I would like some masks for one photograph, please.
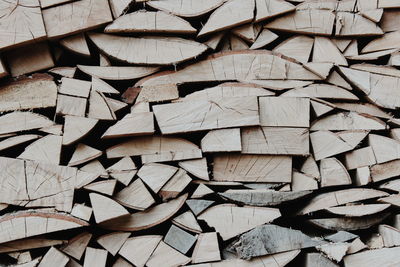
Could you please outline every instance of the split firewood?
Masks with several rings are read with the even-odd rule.
[[[94,193],[90,193],[89,195],[90,199],[93,209],[94,216],[96,221],[96,223],[101,223],[114,219],[122,217],[129,215],[129,212],[115,201],[99,194]]]
[[[292,89],[282,94],[281,96],[290,97],[303,97],[328,99],[351,100],[358,100],[357,96],[345,89],[336,86],[323,84],[313,84],[308,86],[299,88]]]
[[[341,185],[345,185],[352,184],[352,181],[350,176],[346,169],[340,161],[335,158],[325,158],[320,161],[321,186],[321,187],[325,187]]]
[[[165,1],[149,1],[147,4],[152,7],[167,12],[171,13],[178,16],[185,17],[197,17],[207,13],[217,8],[223,4],[227,0],[207,0],[199,2],[192,0],[185,1],[177,0],[169,0]]]
[[[154,67],[128,66],[111,66],[107,67],[101,66],[97,66],[77,65],[78,69],[87,74],[96,77],[107,80],[127,80],[139,78],[149,75],[157,71],[160,68]]]
[[[366,229],[378,224],[383,221],[387,216],[388,218],[389,213],[380,214],[360,217],[349,217],[333,218],[317,219],[313,219],[309,220],[310,223],[323,229],[340,231],[339,230],[349,231],[353,231],[357,230]]]
[[[74,35],[69,37],[63,38],[60,42],[61,45],[72,52],[85,57],[89,57],[91,56],[87,42],[84,34],[77,34],[79,35]]]
[[[189,185],[192,180],[185,170],[181,169],[178,169],[178,170],[161,189],[158,194],[162,197],[163,201],[175,198]]]
[[[70,145],[78,141],[82,138],[86,136],[96,125],[98,121],[97,119],[88,118],[76,116],[72,116],[66,115],[64,118],[64,124],[63,145]]]
[[[74,166],[82,164],[92,160],[102,155],[102,151],[99,150],[91,147],[81,143],[77,145],[75,150],[68,164],[68,166]]]
[[[365,266],[365,264],[375,264],[384,266],[385,265],[397,265],[399,261],[397,257],[395,257],[396,253],[400,250],[397,246],[396,248],[386,248],[361,252],[351,255],[344,257],[344,266],[349,267],[358,267]]]
[[[80,260],[82,257],[92,237],[92,234],[87,232],[83,232],[69,240],[67,245],[61,247],[61,251],[66,254],[78,260]]]
[[[111,179],[109,180],[100,181],[92,183],[91,183],[82,187],[82,188],[90,191],[99,193],[110,196],[113,196],[115,190],[116,184],[116,180]]]
[[[209,131],[203,138],[201,141],[201,148],[203,152],[237,152],[242,150],[240,131],[240,128],[230,128],[232,129],[227,129],[213,130]]]
[[[31,134],[24,134],[26,135],[21,135],[9,137],[7,139],[0,141],[0,151],[3,150],[9,149],[15,146],[17,146],[21,144],[35,140],[36,140],[42,137],[41,135]]]
[[[29,112],[13,112],[0,116],[0,135],[14,133],[22,131],[26,131],[50,126],[54,125],[54,122],[44,116],[35,113]]]
[[[135,266],[139,266],[143,267],[146,263],[162,239],[162,236],[152,235],[141,235],[143,236],[132,237],[127,240],[123,245],[118,253],[125,258],[131,263],[135,265]]]
[[[191,247],[193,246],[197,239],[197,237],[190,234],[185,231],[174,225],[172,225],[166,235],[164,239],[164,242],[178,251],[184,254],[186,254]]]
[[[189,231],[197,233],[201,233],[203,231],[202,230],[193,214],[189,211],[186,212],[172,219],[172,222],[178,226]]]
[[[88,221],[90,220],[92,213],[92,208],[84,205],[82,204],[74,204],[74,205],[71,211],[71,215],[72,215],[83,220]]]
[[[331,261],[320,253],[308,253],[307,252],[305,261],[304,263],[306,267],[319,266],[332,267],[336,267],[340,266],[336,264]]]
[[[197,242],[193,252],[192,261],[192,263],[200,263],[216,261],[220,261],[221,259],[218,241],[217,237],[217,233],[213,232],[208,232],[210,233],[203,233],[198,236]]]
[[[335,207],[327,208],[326,210],[331,213],[338,215],[341,215],[349,217],[360,217],[375,214],[380,212],[390,207],[390,204],[367,204],[363,205],[351,205]]]
[[[156,267],[164,264],[168,266],[178,266],[185,265],[191,261],[191,259],[169,246],[164,242],[160,241],[158,245],[146,263],[146,266],[151,267]]]
[[[106,267],[107,255],[107,251],[102,249],[98,249],[89,247],[86,250],[85,254],[85,258],[84,262],[83,267],[97,266],[102,267]]]
[[[340,262],[346,254],[347,250],[348,250],[349,244],[347,243],[331,243],[329,244],[325,244],[317,246],[316,249],[326,255],[327,258],[336,262]]]
[[[64,254],[55,248],[53,247],[51,247],[40,262],[41,263],[37,266],[40,267],[51,267],[56,261],[58,266],[62,267],[66,266],[69,261],[69,257]]]
[[[213,205],[215,201],[210,200],[194,199],[188,199],[190,200],[186,200],[186,204],[194,214],[194,215],[198,216],[200,214],[204,211],[208,209],[211,205]]]
[[[97,239],[96,238],[97,244],[98,243],[110,253],[114,256],[115,256],[124,244],[127,239],[129,238],[130,234],[131,233],[123,232],[116,232],[108,234],[102,236]]]
[[[298,35],[300,36],[295,36],[288,39],[281,43],[273,49],[274,52],[279,53],[291,58],[295,59],[300,62],[303,63],[307,63],[311,53],[312,47],[313,49],[314,39],[306,36]],[[258,1],[256,2],[260,2],[262,1]],[[274,1],[269,1],[272,2]]]

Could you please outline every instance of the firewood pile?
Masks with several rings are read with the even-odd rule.
[[[400,112],[400,0],[136,0],[0,0],[0,266],[41,267],[123,267],[136,266],[159,267],[187,266],[210,267],[272,267],[295,266],[318,267],[392,267],[400,265]]]

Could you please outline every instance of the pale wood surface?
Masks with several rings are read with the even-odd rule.
[[[73,116],[84,117],[86,111],[87,101],[85,98],[69,96],[66,95],[58,94],[57,101],[56,113],[62,115],[69,115]]]
[[[230,128],[232,129],[227,129],[211,130],[205,135],[201,141],[201,148],[203,152],[232,152],[241,151],[242,149],[240,132],[240,128]]]
[[[151,86],[142,86],[139,95],[137,96],[136,103],[143,102],[160,102],[164,101],[177,99],[179,96],[179,94],[177,86],[173,84],[165,84],[167,85]]]
[[[84,144],[81,143],[77,145],[75,150],[68,164],[68,166],[74,166],[82,164],[92,160],[101,156],[103,152],[99,150]]]
[[[267,45],[272,42],[278,38],[278,35],[277,35],[271,31],[270,31],[267,29],[263,29],[261,33],[259,34],[257,38],[251,46],[250,49],[257,49]]]
[[[61,80],[61,85],[59,89],[59,93],[67,95],[82,97],[87,98],[89,95],[91,88],[91,82],[75,79],[68,78],[64,76]]]
[[[210,227],[214,227],[216,231],[220,234],[223,240],[227,240],[240,234],[252,229],[257,226],[270,222],[281,216],[279,210],[273,208],[253,207],[247,206],[243,207],[239,207],[233,204],[222,204],[210,208],[203,212],[198,218],[200,220],[204,220]]]
[[[94,192],[99,193],[110,196],[113,196],[115,189],[117,181],[113,179],[107,179],[109,180],[105,180],[91,183],[82,187],[86,190],[88,190]]]
[[[369,147],[366,147],[354,150],[345,154],[345,164],[347,169],[350,170],[357,168],[368,166],[370,166],[376,164],[376,157],[375,159],[374,151],[371,146],[367,146]]]
[[[50,126],[54,124],[54,122],[44,116],[35,113],[29,112],[13,112],[8,114],[0,116],[0,134],[5,134],[41,128]]]
[[[137,174],[140,178],[153,192],[158,193],[162,187],[178,170],[176,167],[163,164],[155,163],[150,163],[142,166],[139,170]]]
[[[255,1],[256,5],[256,12],[255,21],[258,22],[264,20],[295,10],[295,6],[286,1],[274,0],[257,0]]]
[[[198,56],[204,52],[207,48],[205,45],[193,41],[175,37],[148,37],[144,38],[122,37],[111,35],[96,33],[89,34],[89,36],[96,46],[105,54],[120,61],[132,64],[136,64],[165,65],[178,63]],[[146,47],[145,50],[139,48],[141,47]]]
[[[187,205],[194,214],[196,216],[197,216],[207,209],[212,205],[213,205],[215,201],[211,200],[195,199],[190,199],[186,201],[186,203]]]
[[[207,165],[207,159],[205,158],[201,158],[203,159],[198,159],[182,161],[178,163],[179,166],[184,169],[191,174],[198,178],[205,180],[209,180],[208,168]]]
[[[390,207],[390,204],[367,204],[363,205],[352,205],[335,207],[327,208],[326,210],[331,213],[338,215],[343,215],[349,217],[358,217],[370,215],[380,212]]]
[[[373,165],[370,169],[371,173],[371,177],[374,182],[376,182],[391,178],[400,175],[400,170],[399,168],[400,164],[400,160],[393,160],[395,161],[390,161],[385,163]]]
[[[335,158],[325,158],[320,161],[321,186],[321,187],[325,187],[341,185],[347,185],[352,184],[352,181],[350,176],[346,169],[340,161]]]
[[[90,220],[92,213],[92,208],[84,205],[82,204],[74,204],[74,205],[71,211],[71,215],[72,215],[83,220],[88,221]]]
[[[38,266],[39,267],[51,267],[55,265],[53,265],[56,261],[58,266],[62,267],[66,266],[69,261],[69,257],[64,254],[57,249],[53,247],[51,247],[43,257]]]
[[[370,130],[383,130],[386,128],[386,124],[381,120],[377,118],[372,117],[354,112],[338,113],[324,117],[313,122],[310,129],[311,130]]]
[[[201,233],[203,231],[202,230],[195,217],[192,212],[188,211],[184,213],[183,213],[172,219],[172,222],[180,227],[189,231],[197,233]]]
[[[399,264],[399,260],[396,255],[400,250],[399,246],[394,248],[386,248],[361,252],[351,255],[344,257],[344,266],[349,267],[359,267],[371,264],[378,266],[395,266]]]
[[[46,8],[52,6],[65,3],[72,1],[70,0],[39,0],[40,2],[40,4],[42,8]]]
[[[220,261],[221,259],[218,241],[217,233],[215,232],[210,232],[208,233],[203,233],[198,236],[197,242],[192,255],[192,263],[200,263],[216,261]]]
[[[290,156],[279,156],[257,155],[243,155],[234,153],[236,154],[222,154],[214,156],[214,163],[213,172],[214,180],[219,181],[232,181],[255,182],[291,182],[292,164],[292,160]]]
[[[400,141],[383,136],[378,135],[374,134],[369,134],[368,138],[368,142],[372,149],[375,156],[376,161],[378,164],[398,159],[400,158]]]
[[[92,82],[91,80],[92,85],[92,89],[103,93],[118,94],[120,94],[120,92],[113,87],[107,83],[100,79],[95,76],[92,76]]]
[[[0,31],[2,37],[0,40],[0,49],[13,47],[42,39],[46,38],[46,31],[43,23],[42,14],[40,9],[38,0],[32,0],[24,1],[24,4],[19,4],[19,0],[6,1],[4,0],[0,2],[1,17],[0,22],[1,22]]]
[[[149,135],[155,132],[153,112],[145,112],[141,113],[131,113],[126,115],[126,116],[110,127],[107,130],[103,135],[102,138],[116,138],[132,136],[145,135]]]
[[[87,115],[90,118],[102,120],[116,120],[116,116],[114,112],[111,108],[107,101],[105,96],[103,93],[92,90],[90,93],[89,104]]]
[[[197,240],[197,236],[193,236],[193,235],[185,231],[174,225],[172,225],[167,233],[164,238],[164,242],[168,245],[180,252],[184,254],[186,254],[191,247],[195,244]]]
[[[164,201],[175,198],[189,185],[192,180],[190,176],[186,173],[186,171],[182,169],[178,169],[178,170],[170,179],[161,189],[159,193],[163,200]]]
[[[68,243],[60,248],[62,252],[78,260],[80,260],[82,257],[92,237],[92,234],[87,232],[83,232],[69,240]]]
[[[83,267],[89,267],[93,266],[104,267],[106,266],[107,256],[107,251],[102,249],[98,249],[89,247],[86,250],[84,264],[83,263]]]
[[[27,146],[24,151],[18,157],[18,158],[41,162],[54,164],[58,165],[60,161],[61,154],[62,138],[61,136],[52,135],[48,135],[41,138]]]
[[[303,35],[291,37],[281,43],[271,51],[282,54],[286,56],[297,60],[302,63],[307,63],[309,59],[314,43],[314,39]],[[257,0],[257,2],[262,2],[259,0]],[[268,2],[273,2],[272,0]],[[277,2],[279,1],[274,0]]]
[[[17,251],[33,249],[38,248],[42,248],[61,245],[67,242],[66,240],[56,240],[41,238],[26,238],[24,239],[7,242],[0,244],[0,249],[1,253],[15,252]]]
[[[141,179],[137,179],[132,183],[123,189],[115,194],[114,199],[122,205],[130,208],[140,210],[144,210],[150,207],[155,201],[151,194],[148,190],[144,184]]]
[[[129,215],[129,212],[123,207],[112,199],[106,197],[96,193],[90,193],[89,195],[93,210],[94,216],[96,223],[100,223],[104,222]]]
[[[183,254],[172,248],[165,243],[166,242],[161,241],[150,257],[146,264],[146,266],[151,267],[157,267],[162,265],[171,266],[178,266],[185,265],[191,261],[191,259]]]
[[[76,116],[72,116],[66,115],[64,118],[64,128],[63,141],[63,145],[70,145],[78,141],[89,133],[96,125],[98,121],[97,119],[88,118]]]
[[[302,97],[317,98],[327,99],[350,100],[358,100],[357,96],[345,89],[336,86],[324,84],[314,84],[299,88],[295,88],[284,93],[280,96],[291,97]]]
[[[258,154],[281,155],[309,155],[309,134],[308,129],[302,128],[267,127],[250,127],[248,128],[242,128],[241,132],[242,154]]]
[[[0,141],[0,151],[4,150],[9,149],[15,146],[38,139],[42,137],[41,135],[31,134],[24,134],[26,135],[21,135],[10,137],[4,140]]]
[[[165,1],[152,1],[148,2],[148,5],[154,8],[167,12],[171,13],[178,16],[185,17],[195,17],[200,16],[213,10],[222,5],[227,0],[206,0],[202,1],[190,0],[167,0]]]
[[[139,78],[146,76],[158,71],[159,67],[125,66],[110,66],[106,67],[102,66],[97,66],[77,65],[78,69],[85,73],[102,79],[109,80],[127,80]]]
[[[132,237],[125,242],[119,252],[119,254],[125,258],[130,262],[136,266],[141,267],[145,266],[146,263],[162,239],[162,236],[154,235],[146,235],[142,236]]]
[[[108,2],[107,0],[99,0],[95,2],[90,0],[80,0],[48,8],[43,11],[43,18],[46,29],[47,35],[50,38],[58,38],[80,32],[99,27],[111,21],[112,17]]]
[[[96,239],[97,243],[99,244],[114,256],[115,256],[124,244],[127,239],[129,238],[130,234],[131,233],[125,232],[114,232],[104,235],[103,235]]]
[[[117,18],[122,15],[128,10],[130,5],[132,4],[132,0],[110,0],[109,2],[112,13],[114,18]]]
[[[62,46],[72,52],[77,54],[78,55],[86,57],[90,57],[91,56],[89,48],[84,34],[83,33],[64,38],[59,42]]]

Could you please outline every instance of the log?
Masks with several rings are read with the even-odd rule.
[[[251,46],[250,49],[258,49],[263,47],[269,44],[277,39],[278,37],[279,36],[267,29],[263,29],[261,33],[259,34],[257,38]],[[257,2],[256,3],[257,5]]]
[[[222,196],[222,197],[240,204],[242,205],[259,206],[273,206],[281,204],[290,201],[297,200],[312,193],[310,190],[294,192],[282,192],[271,190],[253,190],[241,189],[237,190],[233,189],[230,189],[218,195]]]
[[[275,17],[276,16],[284,14],[291,11],[295,10],[295,6],[286,1],[276,0],[257,0],[255,1],[256,5],[256,12],[255,21],[258,22]]]
[[[101,227],[112,230],[125,231],[137,231],[147,229],[155,226],[167,220],[173,216],[182,206],[184,204],[188,194],[186,194],[179,197],[168,202],[163,203],[146,210],[147,211],[138,212],[130,215],[130,216],[112,220],[101,224]]]
[[[115,190],[116,184],[117,183],[116,180],[110,179],[109,180],[105,180],[91,183],[87,185],[84,186],[83,189],[94,192],[99,193],[110,196],[113,196]]]
[[[254,257],[262,256],[282,252],[318,246],[326,243],[325,241],[310,237],[298,230],[294,230],[274,225],[270,225],[266,224],[266,225],[259,226],[241,236],[238,242],[234,244],[234,248],[238,256],[243,259],[250,259]]]
[[[106,82],[100,79],[95,76],[92,76],[91,85],[92,83],[92,89],[99,92],[113,94],[120,94],[120,92]]]
[[[21,45],[26,44],[40,40],[45,39],[46,35],[46,31],[43,23],[41,10],[39,6],[39,2],[35,0],[29,0],[24,2],[24,5],[20,5],[17,0],[8,1],[4,0],[0,2],[0,9],[2,10],[0,33],[1,36],[0,41],[0,49],[11,48]]]
[[[91,88],[92,85],[91,82],[75,79],[68,78],[64,76],[61,80],[61,85],[59,89],[59,93],[67,95],[88,98]]]
[[[17,158],[41,162],[45,163],[49,163],[57,165],[60,163],[61,152],[62,140],[61,136],[52,135],[48,135],[35,141],[26,147],[24,151]]]
[[[210,180],[208,172],[207,161],[206,157],[201,159],[198,159],[182,161],[178,163],[179,167],[183,168],[185,170],[198,178],[205,180]]]
[[[190,176],[188,175],[187,175],[186,171],[182,169],[178,169],[178,170],[171,178],[161,189],[159,193],[163,200],[164,201],[175,198],[189,185],[192,180]]]
[[[21,135],[10,137],[7,138],[7,139],[0,141],[0,151],[12,148],[12,147],[20,145],[31,141],[36,140],[42,137],[41,135],[31,134],[24,134],[26,135]]]
[[[327,258],[336,262],[340,262],[346,254],[347,249],[348,251],[349,244],[345,243],[331,243],[329,244],[324,244],[316,247],[316,249],[326,255]]]
[[[131,263],[139,267],[143,267],[146,263],[162,239],[162,236],[154,235],[144,235],[142,236],[138,236],[129,238],[123,245],[118,253],[125,258]]]
[[[208,48],[204,45],[193,41],[175,37],[148,37],[144,38],[122,37],[97,33],[91,33],[89,36],[96,46],[106,55],[117,60],[130,64],[155,65],[167,65],[176,64],[196,57],[203,53]],[[140,49],[140,47],[146,47],[146,50]],[[119,52],[121,51],[126,51],[123,53]],[[153,52],[157,50],[157,54]]]
[[[88,162],[101,156],[103,152],[99,150],[84,144],[81,143],[77,145],[75,150],[68,164],[68,166],[74,166],[82,164]]]
[[[142,32],[147,33],[165,33],[188,34],[193,34],[198,31],[190,25],[190,23],[185,20],[171,14],[160,11],[155,12],[145,11],[138,11],[136,12],[130,13],[119,17],[106,27],[104,31],[106,33],[138,33]]]
[[[369,144],[371,147],[375,156],[377,164],[378,163],[379,164],[390,161],[395,160],[400,158],[400,142],[394,139],[374,134],[369,134],[368,139]]]
[[[109,2],[112,13],[114,18],[117,18],[122,15],[126,13],[131,5],[133,4],[133,1],[131,0],[110,0]]]
[[[336,86],[324,84],[314,84],[304,87],[297,88],[287,91],[280,96],[291,97],[301,97],[329,99],[348,100],[358,100],[357,96],[345,89]]]
[[[137,96],[136,103],[143,102],[161,102],[170,100],[174,100],[178,98],[179,94],[177,86],[173,84],[166,84],[168,85],[150,86],[142,86],[139,95]]]
[[[84,205],[82,204],[74,204],[74,205],[71,211],[71,215],[72,215],[85,221],[89,221],[91,217],[92,213],[92,208]]]
[[[319,253],[307,253],[306,255],[305,262],[306,263],[304,263],[306,267],[313,267],[311,266],[320,267],[324,266],[327,267],[336,267],[340,266],[336,264],[331,261],[321,254]]]
[[[220,235],[224,241],[248,231],[255,227],[272,221],[280,217],[281,215],[278,209],[259,207],[248,207],[250,206],[241,207],[231,204],[221,204],[208,209],[199,216],[198,217],[199,220],[204,220],[209,226],[214,228]]]
[[[72,1],[70,0],[40,0],[40,4],[42,8],[45,8],[60,4],[62,4]]]
[[[194,214],[196,216],[197,216],[207,209],[212,205],[213,205],[215,201],[210,200],[196,199],[190,199],[186,201],[186,203],[187,205]]]
[[[0,235],[0,243],[3,243],[47,233],[76,228],[89,225],[86,222],[75,218],[67,214],[53,211],[44,211],[26,210],[13,213],[9,213],[0,217],[0,224],[2,231]],[[24,231],[25,228],[28,231]]]
[[[350,170],[363,167],[370,166],[376,164],[376,160],[373,149],[369,146],[367,147],[366,147],[354,150],[345,154],[345,164],[347,169]]]
[[[210,101],[198,100],[200,101],[187,101],[179,103],[175,103],[153,106],[153,111],[161,131],[164,134],[181,133],[197,131],[243,126],[259,125],[258,105],[256,97],[244,97],[242,98],[223,98]]]
[[[262,29],[261,25],[252,23],[249,23],[239,27],[232,29],[232,34],[244,40],[249,43],[254,43],[254,42],[261,31]]]
[[[117,138],[133,136],[144,135],[150,135],[155,132],[154,125],[154,121],[153,112],[145,112],[141,113],[129,113],[115,124],[109,127],[103,135],[102,138],[106,139],[111,138]]]
[[[309,155],[309,133],[308,129],[302,128],[267,127],[249,127],[247,128],[242,128],[241,132],[242,154],[257,154],[280,155]]]
[[[352,205],[336,207],[326,208],[327,211],[336,215],[342,215],[348,217],[359,217],[376,214],[390,207],[390,204],[367,204],[363,205]]]
[[[90,94],[89,103],[89,107],[87,115],[87,117],[94,119],[103,120],[116,120],[116,116],[114,112],[111,108],[107,101],[107,100],[103,93],[91,90]]]
[[[56,114],[63,115],[69,115],[73,116],[84,117],[85,115],[87,103],[87,99],[79,97],[68,96],[66,95],[58,94],[57,101]]]
[[[64,77],[73,78],[75,75],[77,67],[56,67],[51,69],[47,72]]]
[[[112,17],[108,2],[105,0],[101,0],[95,3],[89,0],[84,0],[82,1],[73,1],[73,2],[48,8],[43,10],[43,20],[45,25],[48,38],[59,38],[78,33],[99,27],[112,21]]]
[[[373,182],[376,182],[388,179],[394,177],[399,176],[400,174],[399,172],[400,160],[393,160],[395,161],[390,161],[385,163],[379,164],[374,165],[370,167],[371,175]]]

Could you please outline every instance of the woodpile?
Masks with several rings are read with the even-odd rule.
[[[330,267],[400,266],[400,55],[400,0],[0,0],[0,266],[39,267],[127,267],[131,266],[164,267],[186,266],[209,267],[281,267],[285,266]]]

